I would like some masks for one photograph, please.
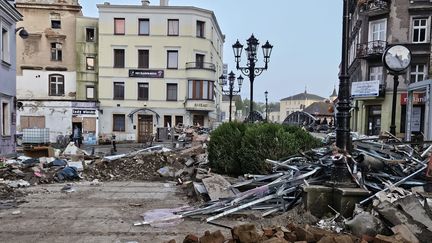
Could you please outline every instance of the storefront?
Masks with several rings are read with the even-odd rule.
[[[430,124],[432,120],[432,80],[426,80],[414,83],[413,83],[408,86],[405,102],[406,110],[405,119],[406,135],[405,137],[408,142],[414,140],[415,135],[418,134],[424,135],[420,138],[428,141],[432,140],[432,128]]]

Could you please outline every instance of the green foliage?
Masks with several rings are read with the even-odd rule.
[[[306,150],[311,148],[320,146],[320,142],[308,133],[296,127],[268,123],[254,124],[245,124],[233,122],[224,124],[212,132],[209,147],[209,157],[210,165],[215,172],[233,175],[241,175],[247,173],[253,173],[264,174],[269,172],[272,167],[265,163],[265,159],[277,160],[295,154],[300,150]]]

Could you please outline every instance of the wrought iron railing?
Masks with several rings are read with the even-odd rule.
[[[367,43],[362,43],[357,45],[357,57],[360,58],[364,58],[372,56],[382,55],[384,52],[387,46],[387,42],[385,41],[378,40],[374,41],[371,41]]]
[[[215,64],[211,63],[203,62],[190,62],[186,63],[186,69],[203,69],[207,70],[216,71],[216,67]]]

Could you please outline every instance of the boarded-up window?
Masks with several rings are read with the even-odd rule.
[[[83,118],[83,132],[86,133],[95,133],[96,131],[96,118]]]
[[[21,130],[23,129],[32,128],[45,128],[45,117],[43,116],[21,116],[20,118]]]

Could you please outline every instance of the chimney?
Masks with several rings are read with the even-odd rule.
[[[141,0],[143,6],[149,6],[150,2],[149,0]]]
[[[168,6],[169,4],[169,0],[160,0],[160,6]]]

